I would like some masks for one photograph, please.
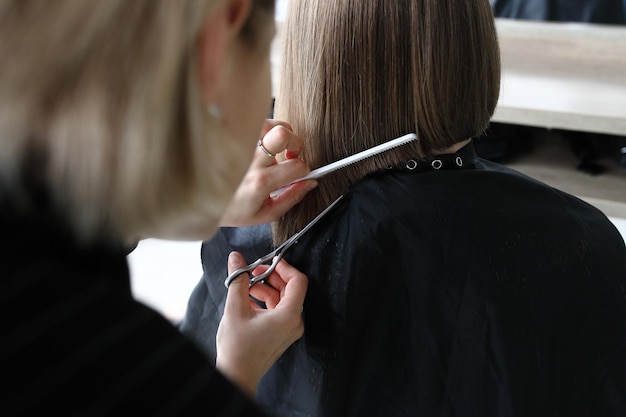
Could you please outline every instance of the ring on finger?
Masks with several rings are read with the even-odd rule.
[[[262,139],[259,139],[257,143],[257,146],[260,147],[263,152],[269,157],[274,158],[275,156],[275,154],[273,154],[266,149],[263,144]]]

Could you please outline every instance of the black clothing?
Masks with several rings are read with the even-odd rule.
[[[610,24],[626,24],[626,0],[491,0],[495,15],[499,17],[534,20],[574,22],[590,22]]]
[[[204,354],[161,315],[134,300],[131,291],[125,248],[100,245],[85,246],[77,244],[47,204],[46,196],[36,195],[37,208],[17,207],[17,200],[0,187],[0,250],[2,261],[0,300],[2,327],[2,339],[0,343],[0,374],[4,383],[0,400],[0,415],[5,416],[23,415],[110,416],[136,415],[141,416],[241,416],[261,415],[260,410],[212,367]]]
[[[581,200],[500,165],[476,157],[471,143],[447,161],[461,157],[462,167],[447,163],[439,170],[387,171],[359,181],[332,212],[311,230],[285,255],[287,260],[310,277],[304,309],[305,335],[282,356],[261,382],[256,398],[269,410],[278,416],[536,416],[626,416],[626,246],[615,226],[598,210]],[[212,340],[225,295],[226,262],[219,268],[214,259],[224,259],[232,248],[241,251],[250,262],[270,249],[267,227],[221,230],[215,238],[203,245],[205,274],[191,298],[181,329],[199,340]],[[258,233],[249,252],[243,240],[248,233]],[[201,325],[212,319],[213,327]]]

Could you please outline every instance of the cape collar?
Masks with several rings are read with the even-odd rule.
[[[441,154],[425,159],[409,159],[405,165],[405,168],[410,171],[417,172],[445,170],[460,169],[474,169],[478,158],[472,141],[471,141],[456,152],[451,154]]]

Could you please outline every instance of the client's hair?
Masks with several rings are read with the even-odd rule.
[[[494,17],[488,0],[317,0],[313,2],[291,1],[281,33],[283,43],[280,82],[276,97],[275,116],[291,123],[296,133],[303,136],[305,143],[303,159],[315,168],[410,132],[416,132],[420,140],[344,168],[320,180],[320,186],[274,225],[274,239],[278,242],[300,229],[316,214],[352,184],[372,172],[406,163],[411,157],[426,157],[433,152],[482,133],[487,127],[498,100],[500,77],[500,59]]]

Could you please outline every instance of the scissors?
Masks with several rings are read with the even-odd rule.
[[[237,269],[227,277],[224,283],[227,288],[235,278],[244,273],[250,273],[250,287],[263,280],[269,276],[274,270],[276,266],[290,247],[297,242],[300,237],[302,236],[312,227],[340,201],[343,195],[341,195],[318,215],[300,231],[293,235],[273,251],[244,267]],[[262,273],[256,276],[252,275],[252,271],[258,266],[267,262],[272,261],[268,269]]]

